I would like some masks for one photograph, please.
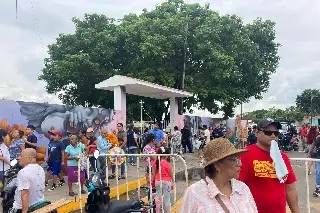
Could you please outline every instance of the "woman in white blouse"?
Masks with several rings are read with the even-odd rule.
[[[3,178],[4,172],[10,168],[10,154],[8,148],[5,144],[4,142],[6,135],[7,137],[7,132],[5,130],[1,129],[0,130],[0,182],[3,183]]]
[[[242,182],[236,180],[239,174],[241,163],[238,155],[247,151],[243,149],[236,149],[233,144],[224,138],[218,138],[208,143],[204,148],[203,153],[204,151],[205,169],[206,177],[187,188],[183,198],[182,205],[179,213],[258,213],[256,205],[252,195],[248,187]]]

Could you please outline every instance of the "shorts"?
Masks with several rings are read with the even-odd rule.
[[[50,162],[52,163],[48,163],[48,167],[47,171],[51,171],[52,173],[52,175],[57,176],[61,171],[61,162]]]

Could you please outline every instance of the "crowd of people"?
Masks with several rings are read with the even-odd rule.
[[[49,187],[48,191],[54,191],[57,187],[62,186],[66,183],[64,179],[67,175],[69,194],[71,196],[75,196],[72,185],[78,182],[78,163],[81,155],[89,156],[90,168],[93,172],[101,171],[103,181],[107,174],[106,170],[111,168],[111,174],[108,178],[112,179],[116,178],[120,179],[125,179],[125,170],[128,165],[135,166],[137,161],[136,156],[129,156],[126,162],[119,165],[120,171],[120,176],[116,177],[116,166],[114,163],[106,164],[112,161],[105,156],[100,156],[96,159],[92,154],[97,150],[102,154],[106,154],[113,148],[117,148],[122,150],[126,153],[132,154],[141,153],[150,154],[154,153],[161,154],[170,154],[171,151],[168,144],[169,137],[159,128],[160,124],[156,122],[153,129],[149,130],[145,130],[140,140],[131,125],[126,132],[122,123],[117,123],[117,131],[113,132],[109,132],[107,128],[103,128],[99,131],[99,135],[96,137],[92,128],[78,132],[68,132],[66,134],[54,129],[48,132],[50,136],[50,141],[47,147],[47,151],[48,155],[45,162],[37,162],[37,138],[34,133],[34,126],[28,125],[25,132],[18,130],[14,130],[10,135],[4,130],[0,129],[0,150],[2,154],[0,158],[2,170],[0,169],[1,180],[3,180],[4,172],[10,168],[10,161],[17,159],[23,168],[19,171],[17,179],[17,189],[15,195],[15,201],[13,207],[13,212],[24,212],[30,206],[44,199],[44,192],[47,185]],[[151,172],[151,179],[154,190],[161,197],[163,191],[163,208],[170,209],[170,194],[172,187],[172,171],[170,162],[168,156],[164,156],[159,159],[151,157],[150,161],[152,168],[149,172],[149,162],[148,157],[144,157],[146,168],[146,176],[148,177]],[[81,163],[80,179],[81,189],[80,193],[84,194],[86,192],[83,186],[84,182],[88,177],[85,159]],[[162,203],[157,198],[157,209],[159,210]],[[160,192],[160,176],[162,183],[162,189]],[[49,179],[52,179],[52,184],[49,186]],[[43,169],[42,165],[46,165],[45,170]],[[161,176],[160,173],[159,165],[161,168]]]
[[[320,159],[320,126],[316,127],[317,126],[311,126],[310,123],[306,123],[308,124],[303,124],[302,127],[299,132],[300,133],[300,137],[302,141],[303,145],[303,151],[307,152],[307,157],[311,158]],[[314,192],[313,191],[313,196],[318,197],[320,196],[320,162],[315,162],[316,178],[316,188]],[[310,176],[311,174],[311,170],[313,163],[314,162],[310,161],[308,163],[308,172]]]
[[[295,186],[296,178],[289,159],[286,154],[280,151],[276,142],[280,133],[281,123],[269,120],[263,120],[257,125],[255,134],[256,138],[256,143],[248,146],[244,149],[236,149],[233,143],[225,138],[221,138],[215,139],[207,143],[203,150],[204,158],[204,168],[206,176],[205,178],[188,187],[184,195],[180,212],[187,213],[203,213],[207,212],[226,213],[268,213],[272,212],[285,213],[287,203],[292,213],[299,213],[298,196],[297,191]]]
[[[10,143],[6,142],[8,136],[6,131],[0,129],[0,178],[3,179],[3,173],[10,168],[10,161],[18,159],[22,168],[18,174],[14,208],[16,212],[23,212],[29,206],[44,199],[44,192],[47,185],[50,192],[66,183],[64,179],[67,175],[69,196],[75,196],[72,185],[78,182],[78,162],[81,154],[88,155],[92,172],[101,171],[102,179],[106,179],[107,169],[112,170],[108,178],[125,179],[127,166],[136,166],[137,157],[133,156],[127,157],[125,162],[118,165],[120,172],[117,178],[116,166],[104,156],[100,156],[96,159],[92,154],[97,150],[102,154],[106,154],[115,147],[129,154],[159,154],[161,158],[143,156],[146,180],[151,184],[156,195],[156,212],[160,212],[161,207],[167,213],[171,212],[171,192],[173,184],[173,173],[169,157],[161,154],[168,154],[172,153],[182,155],[198,150],[198,156],[203,158],[203,162],[206,178],[190,186],[184,194],[181,212],[193,213],[216,212],[241,212],[245,213],[256,212],[285,212],[287,202],[293,213],[299,213],[298,198],[295,186],[296,178],[287,155],[282,152],[280,156],[274,157],[277,153],[272,143],[279,140],[281,123],[268,119],[261,121],[258,125],[249,130],[245,149],[237,149],[234,142],[228,137],[228,133],[222,125],[218,125],[213,128],[203,125],[197,135],[192,135],[190,130],[186,128],[180,129],[176,125],[172,134],[161,129],[159,123],[155,122],[152,129],[146,129],[140,137],[131,125],[126,131],[122,123],[117,123],[117,131],[111,132],[104,128],[100,129],[98,137],[94,133],[94,129],[89,128],[80,132],[68,132],[66,135],[56,130],[49,131],[50,141],[47,147],[48,153],[45,164],[46,172],[40,165],[44,162],[37,162],[37,138],[34,134],[35,128],[31,125],[27,126],[26,131],[13,130],[10,136]],[[318,128],[305,124],[299,132],[303,147],[309,157],[320,158],[320,137]],[[86,163],[81,161],[80,177],[81,193],[86,193],[83,184],[88,177]],[[320,196],[320,163],[316,163],[316,184],[315,196]],[[201,142],[200,146],[195,145],[194,138]],[[282,165],[283,170],[277,168],[275,164]],[[48,186],[51,178],[53,183]]]

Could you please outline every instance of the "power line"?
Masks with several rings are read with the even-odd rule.
[[[30,2],[32,9],[35,23],[36,27],[40,42],[41,47],[44,57],[45,57],[44,45],[43,42],[42,37],[40,31],[39,23],[37,19],[34,5],[32,0],[30,0]]]

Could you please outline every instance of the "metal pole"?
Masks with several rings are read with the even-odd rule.
[[[242,101],[240,107],[241,107],[240,110],[240,117],[241,119],[239,120],[242,120],[243,114],[243,106]]]
[[[141,106],[140,119],[141,117],[140,122],[140,129],[141,127],[140,132],[140,143],[144,143],[142,141],[143,127],[143,101],[141,100],[140,102]]]
[[[311,115],[310,118],[311,116],[311,121],[310,122],[312,127],[313,112],[313,95],[311,95],[311,108],[310,113],[311,111]]]

